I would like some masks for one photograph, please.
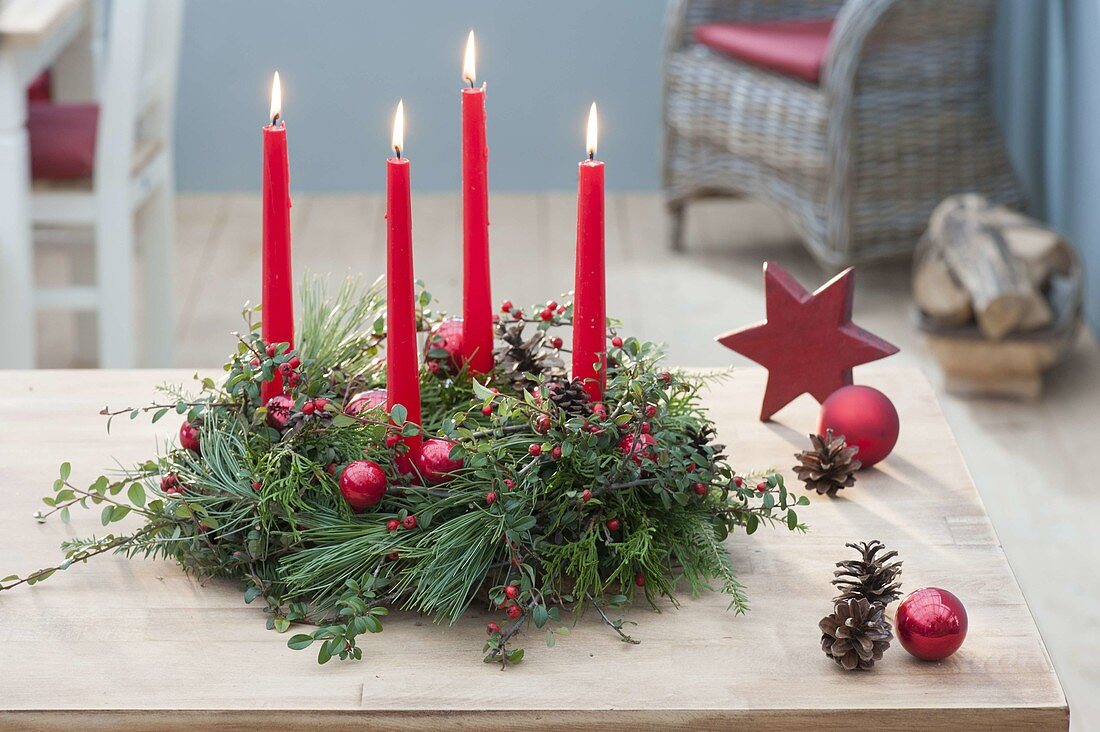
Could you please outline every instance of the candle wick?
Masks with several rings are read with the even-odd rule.
[[[475,88],[475,80],[472,78],[467,77],[467,81],[471,89]]]
[[[589,151],[588,154],[588,158],[590,161],[594,160],[594,156],[595,152],[593,151]]]
[[[276,126],[278,123],[281,117],[280,113],[276,113],[272,118],[271,126]]]
[[[402,148],[394,146],[394,149],[396,156],[397,159],[400,160],[402,156],[401,149]]]

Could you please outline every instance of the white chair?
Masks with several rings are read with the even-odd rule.
[[[32,218],[36,227],[91,227],[95,253],[95,284],[40,288],[35,293],[36,309],[91,311],[97,314],[99,365],[110,368],[134,367],[139,361],[135,291],[135,261],[140,244],[143,256],[141,315],[144,324],[140,363],[150,366],[171,365],[174,315],[171,280],[174,243],[174,169],[172,151],[175,94],[183,7],[182,0],[112,0],[107,12],[106,33],[95,78],[99,113],[95,131],[93,173],[88,181],[53,181],[36,179],[32,193]]]

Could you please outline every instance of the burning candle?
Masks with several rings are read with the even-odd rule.
[[[573,350],[572,363],[573,377],[582,381],[585,390],[593,401],[602,399],[606,380],[606,317],[604,233],[604,163],[595,159],[597,144],[597,110],[594,102],[590,109],[587,128],[587,159],[579,163],[577,230],[573,316]]]
[[[485,84],[475,88],[475,36],[471,29],[468,38],[464,62],[463,77],[470,87],[462,89],[462,184],[463,206],[463,319],[462,356],[472,374],[484,374],[493,367],[493,336],[489,240],[487,161],[488,155],[485,121]]]
[[[291,246],[289,178],[288,157],[285,122],[281,120],[281,88],[279,75],[276,71],[273,79],[271,95],[270,124],[263,127],[262,196],[262,337],[267,344],[287,343],[292,347],[294,336],[292,272],[291,267]],[[276,372],[273,379],[262,384],[261,395],[264,404],[272,396],[283,393],[282,377]]]
[[[415,295],[413,266],[410,173],[409,160],[402,156],[404,119],[403,102],[399,102],[395,113],[392,144],[395,155],[387,159],[387,335],[386,358],[387,384],[387,407],[391,410],[397,405],[402,405],[407,411],[407,420],[419,425],[421,421]],[[420,445],[420,436],[406,438],[406,444],[413,449]]]

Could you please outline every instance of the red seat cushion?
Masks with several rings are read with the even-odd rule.
[[[747,23],[710,23],[697,26],[694,31],[696,40],[714,50],[750,64],[815,83],[819,83],[833,24],[833,19],[808,19]]]
[[[70,180],[91,177],[94,167],[98,107],[93,104],[56,104],[48,102],[34,102],[29,105],[28,116],[32,179]]]
[[[49,70],[46,70],[33,80],[27,91],[28,101],[48,101],[52,99],[52,80]]]

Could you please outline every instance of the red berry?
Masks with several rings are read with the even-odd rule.
[[[515,310],[513,313],[513,318],[518,321],[523,319],[523,314],[522,310]]]
[[[517,605],[513,605],[508,608],[506,612],[509,619],[516,620],[520,618],[523,613],[522,608]]]
[[[391,561],[395,561],[399,559],[399,553],[395,552],[393,552],[387,555],[386,554],[386,559]]]
[[[562,454],[562,449],[560,445],[555,445],[551,450],[551,457],[555,460],[561,459]]]
[[[387,447],[392,448],[396,446],[401,440],[400,434],[390,432],[385,439],[385,443]]]
[[[553,317],[553,311],[550,309],[545,309],[539,312],[539,317],[544,321],[550,321]]]
[[[768,487],[766,482],[760,482],[756,487],[757,491],[763,493],[767,491]]]
[[[707,492],[707,486],[702,483],[696,483],[693,487],[695,494],[699,496],[704,496]]]
[[[626,435],[618,442],[618,448],[623,454],[628,455],[635,464],[641,465],[644,459],[655,459],[656,457],[653,447],[656,443],[656,439],[651,434],[643,434],[635,435]]]
[[[648,435],[652,433],[652,428],[649,422],[643,422],[640,426],[640,433]]]
[[[612,518],[606,522],[606,526],[610,532],[614,532],[618,531],[621,525],[620,521],[616,518]]]
[[[644,587],[646,582],[646,578],[644,573],[640,572],[636,574],[635,580],[635,584],[639,587]]]
[[[260,362],[259,358],[254,358],[250,361],[250,365],[253,367],[259,367],[261,362]]]
[[[658,411],[655,405],[647,405],[644,411],[646,418],[652,419],[652,418],[656,417]]]
[[[495,491],[491,491],[486,494],[485,499],[485,503],[489,505],[494,504],[497,500],[498,497]]]
[[[501,305],[501,312],[510,312],[513,307],[513,303],[509,300],[504,300]]]
[[[318,397],[313,400],[314,407],[318,411],[322,411],[326,408],[329,403],[329,399],[322,397]]]
[[[494,324],[498,324],[500,322],[500,318],[499,314],[494,313],[492,317],[492,321]]]
[[[397,530],[400,524],[397,519],[391,519],[386,522],[386,529],[391,532]]]
[[[736,476],[732,479],[737,488],[741,488],[743,485],[743,478],[740,476]]]
[[[254,491],[261,491],[263,486],[261,481],[254,481],[251,486]]]
[[[616,336],[612,338],[611,343],[613,347],[618,348],[622,347],[623,343],[623,338]]]
[[[314,402],[310,401],[306,401],[303,405],[301,410],[305,415],[313,414],[315,410],[315,406]]]
[[[384,471],[377,463],[367,460],[357,460],[348,464],[340,476],[339,483],[341,494],[354,512],[361,512],[381,501],[386,492],[387,480]]]
[[[515,484],[513,480],[507,478],[502,481],[506,489],[510,490],[514,489]]]
[[[506,598],[513,600],[517,598],[519,594],[519,588],[514,585],[507,585],[504,589],[504,593]]]
[[[440,372],[441,368],[440,364],[436,361],[430,361],[427,366],[430,373],[435,374]]]
[[[564,314],[567,308],[565,305],[561,305],[557,308],[556,312],[559,314]]]
[[[555,300],[551,300],[546,303],[545,307],[550,310],[554,310],[557,309],[558,305]]]
[[[551,338],[550,343],[553,348],[557,349],[561,349],[563,345],[563,339],[560,337],[554,336],[556,337]]]
[[[196,453],[200,453],[200,433],[198,429],[188,421],[184,421],[179,430],[179,440],[182,447]]]
[[[301,360],[298,356],[293,356],[287,361],[287,365],[292,369],[298,369],[301,365]]]
[[[592,491],[589,489],[584,489],[581,494],[582,501],[587,502],[592,498]]]
[[[486,633],[489,635],[500,632],[500,628],[498,624],[494,622],[488,622],[486,628]]]
[[[486,405],[481,409],[481,413],[486,416],[491,416],[493,412],[493,406],[491,403]]]
[[[540,434],[545,434],[550,430],[551,424],[551,420],[549,416],[545,414],[540,414],[535,421],[535,431]]]
[[[325,467],[325,471],[330,475],[335,475],[336,469],[336,463],[330,463]]]
[[[412,529],[416,528],[417,524],[417,518],[413,515],[409,515],[401,520],[402,526],[406,529]]]
[[[666,385],[671,383],[672,377],[670,372],[665,371],[660,374],[659,373],[659,377]]]
[[[162,477],[160,483],[161,490],[166,494],[173,495],[182,492],[178,477],[174,474],[170,474]]]
[[[530,445],[528,449],[529,455],[534,456],[538,456],[542,454],[542,446],[536,443]]]
[[[605,405],[601,402],[597,402],[592,405],[591,410],[594,415],[601,419],[605,419],[607,416],[607,409]]]
[[[277,350],[275,344],[268,344],[266,347],[266,353],[268,357],[275,357]]]

